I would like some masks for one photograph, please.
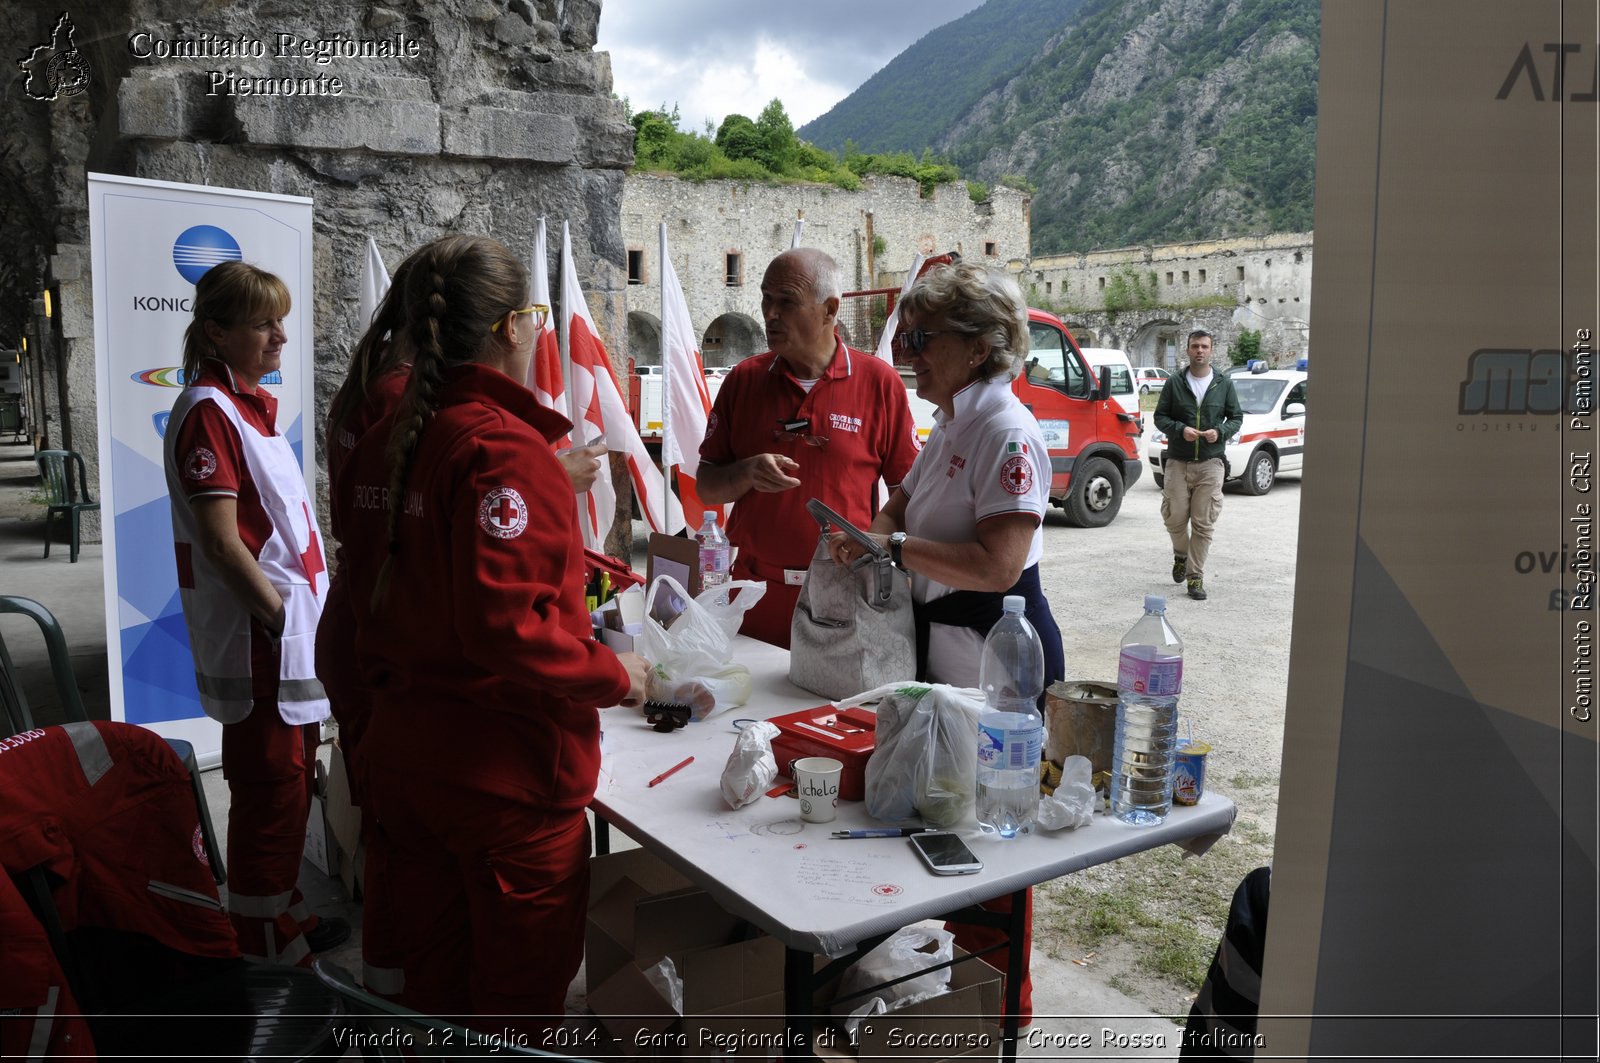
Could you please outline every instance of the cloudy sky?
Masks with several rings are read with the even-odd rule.
[[[603,0],[596,48],[611,53],[615,93],[627,97],[635,110],[678,103],[682,129],[699,132],[707,119],[719,124],[729,112],[755,117],[773,97],[781,99],[796,127],[822,114],[921,36],[980,5],[978,0]]]

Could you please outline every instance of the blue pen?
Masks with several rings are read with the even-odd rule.
[[[914,828],[875,828],[851,830],[841,830],[832,832],[831,837],[837,839],[886,838],[894,838],[907,837],[932,831],[934,828],[922,827]]]

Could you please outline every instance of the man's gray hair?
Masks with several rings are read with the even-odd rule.
[[[839,267],[834,259],[819,248],[803,247],[786,250],[778,257],[791,256],[810,279],[815,301],[820,304],[830,298],[839,299],[843,297]]]
[[[1008,381],[1017,378],[1030,345],[1026,302],[1016,281],[1009,274],[973,264],[963,263],[936,267],[914,283],[899,304],[902,312],[922,321],[942,317],[953,330],[987,340],[990,350],[981,372],[986,378],[1001,376]]]

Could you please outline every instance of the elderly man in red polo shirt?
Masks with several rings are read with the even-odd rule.
[[[761,284],[763,317],[771,351],[748,358],[733,368],[720,388],[702,448],[696,489],[706,504],[735,502],[727,532],[738,552],[732,577],[767,581],[767,595],[745,615],[742,633],[787,648],[791,617],[820,531],[804,507],[808,499],[816,497],[860,527],[868,526],[876,510],[876,486],[880,477],[893,489],[909,469],[919,448],[904,384],[894,368],[871,355],[844,346],[833,331],[842,296],[837,264],[818,248],[799,248],[782,253],[769,265]]]

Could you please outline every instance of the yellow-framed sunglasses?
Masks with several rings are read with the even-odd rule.
[[[542,329],[550,314],[550,307],[543,304],[534,304],[527,307],[515,310],[510,312],[518,315],[529,314],[538,315],[534,323],[535,329]],[[491,327],[491,332],[497,332],[505,320],[503,316],[496,320]]]

